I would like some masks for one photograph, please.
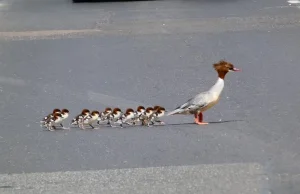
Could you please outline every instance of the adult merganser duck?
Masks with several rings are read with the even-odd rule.
[[[209,109],[218,103],[221,94],[224,87],[224,79],[227,73],[230,72],[236,72],[241,70],[239,69],[234,67],[234,65],[226,61],[222,60],[217,63],[213,64],[214,69],[217,71],[218,75],[218,79],[214,85],[207,91],[200,93],[193,98],[190,99],[186,102],[169,113],[168,114],[168,115],[183,114],[185,115],[194,114],[195,119],[195,123],[199,125],[207,124],[209,123],[203,122],[203,116],[202,112],[203,112]]]

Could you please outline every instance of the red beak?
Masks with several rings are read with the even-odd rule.
[[[241,69],[235,68],[233,68],[233,71],[238,72],[236,71],[241,71]]]

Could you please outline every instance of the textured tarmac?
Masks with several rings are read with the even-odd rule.
[[[0,175],[0,182],[12,184],[4,187],[0,188],[0,192],[4,194],[13,192],[18,193],[66,193],[67,190],[70,193],[122,193],[126,194],[139,193],[192,193],[206,194],[207,193],[218,193],[222,194],[230,193],[251,194],[260,193],[267,179],[262,173],[262,167],[258,164],[234,164],[230,165],[210,165],[188,166],[174,167],[140,168],[113,170],[87,171],[81,172],[68,172],[17,174],[6,176]]]
[[[0,0],[0,174],[1,193],[38,193],[43,189],[49,193],[82,191],[88,187],[92,193],[107,189],[105,193],[221,193],[229,189],[251,193],[251,188],[256,189],[253,193],[290,194],[300,194],[299,179],[300,168],[299,147],[300,129],[299,48],[299,27],[300,11],[296,3],[290,6],[286,1],[278,0],[252,1],[239,0],[217,1],[142,1],[86,3],[74,4],[70,1],[56,0]],[[170,110],[196,94],[209,88],[216,80],[216,74],[212,68],[212,63],[224,58],[243,70],[238,73],[231,73],[226,76],[225,88],[219,104],[204,114],[204,119],[212,124],[205,126],[193,125],[193,117],[183,116],[164,117],[166,125],[147,128],[140,127],[116,128],[101,127],[97,130],[59,130],[55,132],[42,131],[38,123],[41,118],[54,108],[69,108],[73,117],[83,108],[103,110],[106,106],[118,106],[124,109],[128,107],[162,105]],[[95,182],[106,183],[108,177],[113,177],[116,171],[122,174],[115,179],[115,188],[108,186],[101,188]],[[81,176],[89,178],[89,172],[94,178],[75,188],[72,180],[81,181]],[[120,179],[137,180],[145,178],[133,189],[134,180],[123,183]],[[149,171],[159,173],[148,181]],[[23,183],[24,176],[29,176],[30,183]],[[209,178],[215,173],[229,175]],[[194,170],[199,171],[199,175],[192,174]],[[187,183],[195,176],[195,182]],[[158,187],[150,189],[151,183]],[[259,166],[259,171],[255,170],[254,165]],[[178,191],[172,189],[176,184]],[[177,172],[181,178],[176,179]],[[171,183],[167,182],[173,176]],[[166,170],[171,174],[165,175]]]

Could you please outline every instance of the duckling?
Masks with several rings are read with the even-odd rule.
[[[54,113],[52,117],[49,117],[47,121],[46,120],[45,124],[49,131],[54,131],[56,128],[55,124],[60,124],[63,120],[63,118],[61,114],[59,113]]]
[[[144,114],[145,110],[145,107],[143,106],[138,106],[136,111],[135,112],[135,116],[133,120],[133,125],[136,125],[136,123],[141,121],[140,118],[141,115]]]
[[[150,122],[153,126],[156,121],[156,123],[165,124],[164,122],[159,120],[159,118],[163,117],[165,113],[165,108],[160,106],[155,106],[154,109],[154,113],[151,115]]]
[[[97,122],[97,123],[99,126],[101,122],[107,121],[107,124],[111,124],[109,122],[109,116],[111,115],[112,111],[113,110],[109,107],[107,107],[104,111],[100,113],[100,116]]]
[[[83,129],[85,129],[84,125],[86,125],[86,124],[90,126],[92,129],[96,129],[95,128],[92,124],[99,119],[100,115],[100,113],[98,111],[94,110],[90,115],[83,118],[83,120],[82,124],[80,128]]]
[[[56,108],[52,111],[53,112],[44,117],[42,121],[40,121],[41,125],[41,127],[46,127],[46,123],[48,119],[52,118],[55,113],[61,113],[61,110],[57,108]]]
[[[112,128],[113,127],[112,124],[113,123],[117,122],[122,115],[122,112],[120,108],[114,108],[112,114],[109,115],[109,120],[108,118],[109,122],[109,124]]]
[[[79,127],[83,121],[84,118],[89,117],[90,117],[90,111],[87,109],[83,109],[82,112],[72,119],[71,123],[69,124],[72,125],[77,125]]]
[[[153,113],[154,113],[154,109],[152,107],[148,107],[144,113],[140,115],[139,119],[142,123],[142,125],[147,125],[149,128],[150,124],[150,119]]]
[[[129,125],[131,125],[131,122],[132,124],[134,117],[135,119],[135,114],[133,109],[132,108],[128,108],[126,111],[126,112],[117,120],[121,122],[120,126],[123,127],[124,122],[125,123]]]

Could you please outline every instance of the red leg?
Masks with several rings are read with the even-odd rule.
[[[198,116],[196,112],[194,115],[194,120],[196,124],[198,121]]]
[[[203,121],[203,113],[200,112],[198,115],[198,121],[201,122]]]
[[[199,125],[204,125],[209,124],[207,122],[203,122],[203,114],[200,112],[197,116],[197,118],[195,113],[195,123]]]

